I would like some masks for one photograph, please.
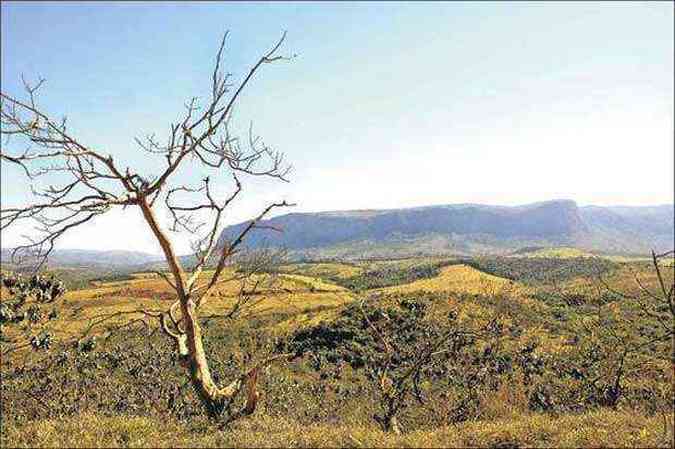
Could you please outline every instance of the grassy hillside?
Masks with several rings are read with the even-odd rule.
[[[149,330],[139,322],[109,334],[114,328],[129,323],[128,316],[120,315],[91,332],[99,337],[89,346],[62,345],[83,333],[96,317],[113,311],[166,307],[172,298],[170,288],[154,273],[135,273],[131,278],[97,283],[95,287],[68,292],[56,317],[47,323],[56,340],[49,350],[24,349],[2,358],[2,446],[131,447],[197,446],[296,447],[430,447],[605,446],[672,447],[673,370],[667,347],[656,347],[635,356],[623,381],[621,399],[610,407],[599,393],[611,383],[616,347],[595,338],[596,300],[611,301],[612,308],[645,322],[630,306],[613,298],[599,298],[585,267],[562,270],[555,286],[537,274],[550,268],[552,256],[508,258],[510,278],[482,271],[479,261],[431,258],[346,263],[295,263],[280,267],[279,284],[264,291],[252,314],[236,321],[222,318],[238,291],[235,282],[223,284],[202,312],[207,350],[217,377],[223,381],[271,351],[287,351],[300,341],[304,348],[292,360],[270,367],[259,380],[262,397],[256,414],[224,428],[206,419],[169,342],[151,322]],[[467,329],[492,328],[494,336],[468,344],[420,384],[421,400],[411,396],[400,416],[405,432],[399,436],[383,432],[372,418],[377,411],[379,393],[354,355],[368,330],[359,315],[360,303],[393,319],[407,303],[425,305],[427,313],[420,331],[457,326]],[[618,288],[635,293],[634,272],[650,287],[658,282],[645,263],[608,263],[603,269],[605,280]],[[589,259],[575,256],[557,259],[563,268]]]
[[[569,247],[525,247],[516,251],[511,255],[522,257],[538,257],[561,258],[590,257],[595,257],[592,253],[587,252],[577,248]]]

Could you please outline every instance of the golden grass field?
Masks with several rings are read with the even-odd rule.
[[[568,247],[556,247],[554,248],[543,248],[531,251],[517,255],[520,257],[545,257],[564,258],[587,257],[594,257],[594,255],[590,253],[576,248]]]
[[[493,294],[505,291],[509,291],[521,293],[525,293],[527,289],[523,286],[513,281],[482,272],[466,265],[453,265],[442,268],[440,275],[429,279],[422,279],[406,284],[383,288],[381,291],[389,293],[410,293],[418,291],[422,291],[452,293],[474,293]]]
[[[111,316],[92,329],[90,335],[103,331],[107,326],[123,324],[141,316],[130,314],[135,310],[165,310],[171,305],[173,298],[172,289],[164,279],[153,273],[135,273],[132,280],[108,282],[98,282],[91,288],[67,292],[59,309],[58,319],[48,322],[49,330],[59,340],[66,340],[81,336],[91,324]],[[315,273],[349,276],[360,272],[360,268],[344,264],[304,264],[292,270],[294,274],[281,274],[273,286],[261,288],[259,297],[254,300],[257,304],[250,308],[250,314],[281,313],[288,314],[289,318],[278,324],[281,330],[289,330],[297,326],[314,324],[335,315],[340,307],[356,299],[356,295],[345,288],[310,274]],[[381,294],[432,292],[447,294],[449,303],[457,304],[456,295],[463,292],[492,294],[507,293],[516,301],[528,301],[526,295],[528,288],[515,282],[487,274],[465,265],[455,265],[443,268],[439,276],[401,285],[374,290],[368,293]],[[222,283],[200,310],[200,315],[205,317],[221,315],[227,312],[235,300],[239,287],[238,280]],[[479,305],[466,304],[467,313],[480,314]],[[205,279],[211,273],[207,271],[201,276]]]
[[[459,313],[460,320],[482,322],[495,315],[495,309],[462,297],[462,294],[486,295],[498,297],[535,310],[542,305],[530,297],[533,291],[532,287],[483,272],[463,264],[444,267],[438,276],[409,283],[371,290],[359,295],[317,276],[324,275],[348,277],[360,273],[364,268],[355,265],[335,263],[304,263],[285,266],[272,287],[262,287],[247,313],[254,315],[281,313],[289,316],[275,325],[281,331],[289,331],[301,326],[315,325],[323,320],[330,320],[339,313],[340,308],[360,297],[371,296],[377,297],[420,292],[429,292],[448,296],[446,306],[441,312],[453,309]],[[58,340],[63,341],[81,337],[92,323],[97,323],[87,335],[101,333],[108,327],[121,325],[141,316],[132,314],[133,310],[166,310],[173,301],[172,287],[156,273],[134,273],[131,280],[108,282],[96,282],[92,288],[67,292],[59,309],[58,319],[47,322],[47,329]],[[234,280],[221,284],[200,310],[201,317],[212,317],[226,314],[234,303],[240,284]],[[586,290],[590,288],[586,280],[578,279],[566,283],[565,288],[571,290]],[[526,330],[523,339],[536,335],[541,339],[552,340],[545,331],[535,328]],[[628,283],[625,272],[613,275],[608,281]],[[556,338],[550,345],[560,350],[560,341]],[[414,264],[416,260],[410,259],[396,264]],[[199,279],[207,279],[211,272],[205,271]],[[380,261],[373,264],[386,265],[393,261]],[[150,326],[157,326],[155,322],[149,321]]]
[[[307,276],[319,277],[334,276],[344,278],[356,275],[362,272],[362,268],[355,265],[340,263],[300,263],[282,266],[281,271],[288,273],[301,273]]]
[[[57,319],[49,323],[49,330],[60,340],[78,337],[93,323],[106,317],[114,316],[92,329],[92,335],[110,325],[119,325],[141,316],[130,314],[135,310],[166,310],[173,302],[172,288],[159,276],[149,273],[137,273],[132,280],[97,283],[95,287],[66,293]],[[287,313],[302,321],[315,310],[324,311],[336,308],[352,300],[354,296],[343,287],[309,276],[293,274],[281,274],[273,286],[260,288],[247,313],[259,315],[267,313]],[[204,317],[222,315],[228,312],[234,303],[240,285],[237,280],[222,283],[200,309],[200,315]],[[202,277],[206,278],[211,272],[205,272]]]

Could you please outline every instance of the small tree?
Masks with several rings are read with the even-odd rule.
[[[423,404],[425,400],[423,384],[428,381],[435,382],[435,371],[444,372],[443,365],[452,364],[462,351],[487,334],[468,329],[458,323],[454,312],[450,311],[443,316],[433,316],[428,298],[407,298],[403,297],[388,306],[370,304],[374,301],[359,301],[350,305],[336,321],[297,332],[289,344],[297,355],[309,354],[351,364],[356,369],[363,370],[365,377],[375,390],[379,412],[374,417],[383,430],[399,434],[404,431],[398,417],[413,399]]]
[[[30,182],[34,201],[25,206],[3,208],[0,213],[0,230],[29,221],[37,222],[41,233],[27,244],[13,249],[12,258],[30,257],[39,268],[48,257],[58,239],[67,232],[117,207],[137,207],[162,250],[170,273],[158,272],[175,292],[176,300],[165,310],[137,310],[129,313],[157,319],[164,333],[172,339],[204,406],[211,415],[218,416],[244,388],[247,392],[246,405],[235,415],[253,413],[257,400],[256,381],[259,368],[275,359],[263,360],[224,386],[218,386],[212,375],[202,341],[199,313],[223,282],[235,280],[245,281],[234,312],[239,313],[260,283],[250,281],[258,270],[248,269],[230,276],[226,274],[240,252],[245,237],[273,210],[291,205],[284,201],[269,204],[236,235],[227,240],[220,240],[224,213],[242,191],[244,177],[263,177],[286,181],[290,168],[284,161],[283,155],[266,146],[250,129],[244,140],[231,134],[230,127],[233,108],[241,94],[262,67],[288,58],[277,55],[286,34],[257,61],[238,85],[232,84],[231,74],[222,72],[222,56],[227,36],[226,32],[216,56],[208,100],[200,106],[194,97],[186,105],[186,113],[171,126],[163,143],[151,135],[136,141],[140,155],[157,158],[158,173],[142,174],[132,166],[123,166],[110,155],[79,140],[68,132],[65,118],[56,120],[43,111],[37,103],[37,93],[44,80],[32,85],[24,81],[27,99],[20,100],[4,92],[0,93],[2,136],[6,138],[0,153],[0,160],[20,167]],[[171,230],[190,233],[193,237],[193,261],[189,267],[179,258],[169,234],[157,219],[157,206],[162,200],[172,219]],[[231,178],[234,186],[231,194],[220,199],[213,190],[213,182],[219,175]],[[187,169],[200,184],[192,186],[180,184],[178,173]],[[212,266],[214,271],[206,276],[203,269]],[[103,317],[94,324],[102,324],[107,318]]]

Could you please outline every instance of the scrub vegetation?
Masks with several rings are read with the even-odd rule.
[[[205,414],[199,395],[185,378],[182,362],[156,322],[135,322],[125,314],[82,337],[90,324],[113,306],[122,311],[140,301],[161,305],[166,288],[157,274],[138,273],[128,280],[97,284],[88,289],[66,292],[58,303],[59,314],[48,321],[52,334],[49,347],[25,347],[2,355],[2,446],[242,446],[349,447],[400,446],[429,447],[613,446],[672,447],[673,429],[672,308],[673,267],[636,262],[612,264],[601,277],[567,276],[556,283],[525,283],[481,272],[470,264],[410,258],[404,261],[287,264],[276,270],[279,281],[257,308],[241,318],[223,315],[236,298],[236,285],[224,286],[200,319],[214,379],[230,378],[257,361],[284,354],[283,361],[270,365],[258,383],[260,395],[255,413],[233,421]],[[373,273],[394,273],[401,266],[425,275],[373,284],[371,288],[348,289],[331,280]],[[542,263],[535,273],[550,265],[547,259],[531,258]],[[26,322],[24,331],[29,334],[34,328]],[[9,296],[3,288],[3,306]]]

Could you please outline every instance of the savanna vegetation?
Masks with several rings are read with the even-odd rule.
[[[439,261],[411,260],[383,262],[287,264],[276,270],[277,281],[257,307],[242,317],[221,314],[237,299],[235,285],[223,289],[200,321],[214,379],[229,379],[259,361],[284,354],[282,361],[268,366],[258,382],[260,395],[255,413],[235,420],[225,413],[216,418],[205,413],[198,392],[184,376],[183,363],[156,323],[133,321],[131,316],[105,323],[83,338],[83,333],[115,299],[120,307],[138,300],[162,303],[162,281],[157,274],[137,274],[133,280],[103,283],[58,297],[59,315],[48,320],[54,331],[50,346],[30,346],[2,355],[2,446],[351,446],[472,446],[495,447],[548,446],[605,446],[672,447],[672,268],[661,264],[658,271],[645,262],[616,264],[602,278],[577,276],[554,283],[526,284],[483,273],[465,264],[444,266],[433,276],[352,291],[326,279],[331,276],[347,278],[391,266],[418,266],[420,273]],[[25,322],[26,335],[43,330]],[[248,400],[241,396],[230,406],[237,409]],[[144,291],[155,291],[154,297],[132,297]]]

